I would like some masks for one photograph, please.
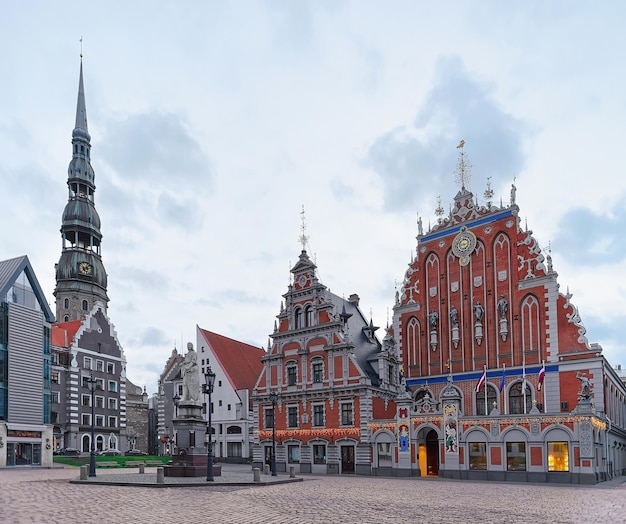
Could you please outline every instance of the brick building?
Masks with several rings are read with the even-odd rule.
[[[395,414],[395,398],[402,388],[399,382],[399,359],[391,340],[379,341],[375,333],[378,328],[366,319],[359,307],[359,298],[356,294],[346,300],[334,294],[318,280],[315,266],[305,250],[304,242],[298,263],[292,268],[293,281],[285,294],[266,355],[262,359],[264,366],[253,393],[255,425],[259,430],[255,440],[253,465],[270,464],[275,443],[277,471],[285,471],[290,465],[300,472],[370,474],[372,470],[370,430],[369,425],[373,418],[392,418]],[[388,455],[390,468],[393,448],[391,440],[381,443]],[[271,393],[276,395],[273,403]]]
[[[494,205],[490,188],[485,191],[485,204],[481,206],[465,185],[469,167],[461,146],[456,172],[462,185],[454,200],[448,217],[439,205],[437,222],[426,231],[418,220],[417,253],[407,270],[395,302],[391,334],[400,348],[404,378],[411,395],[399,400],[395,425],[373,421],[374,440],[383,435],[398,441],[394,467],[397,475],[437,475],[453,478],[593,483],[621,473],[626,467],[626,387],[602,354],[601,346],[590,343],[570,291],[561,292],[550,255],[545,256],[530,230],[521,225],[514,184],[508,205]]]

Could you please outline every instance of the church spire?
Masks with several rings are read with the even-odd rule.
[[[79,83],[76,114],[75,127],[73,134],[73,138],[78,134],[82,134],[86,135],[87,140],[90,140],[90,136],[88,132],[86,108],[84,91],[83,76],[83,67],[82,54],[81,52]]]
[[[63,213],[61,229],[62,239],[62,253],[56,268],[56,285],[54,293],[56,300],[56,319],[61,322],[79,319],[90,311],[97,302],[102,304],[105,310],[108,302],[107,289],[107,276],[101,258],[101,243],[100,218],[96,210],[94,198],[95,188],[95,176],[90,157],[91,144],[87,126],[87,121],[83,77],[83,66],[81,53],[80,69],[75,127],[72,133],[72,157],[68,169],[68,201]]]

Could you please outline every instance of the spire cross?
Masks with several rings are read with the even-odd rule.
[[[302,205],[301,216],[301,235],[299,238],[300,243],[301,241],[303,251],[306,250],[306,245],[309,237],[305,235],[306,231],[306,227],[305,212],[304,205]]]

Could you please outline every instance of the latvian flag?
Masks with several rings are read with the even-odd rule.
[[[485,365],[483,373],[476,387],[476,392],[480,391],[480,390],[483,386],[485,384],[486,378],[486,367]]]
[[[541,389],[543,385],[545,374],[545,362],[542,362],[542,367],[539,372],[538,377],[538,390],[542,390]]]

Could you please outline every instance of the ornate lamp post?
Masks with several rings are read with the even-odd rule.
[[[208,423],[207,430],[208,434],[207,455],[207,481],[214,481],[213,468],[212,432],[211,395],[212,395],[216,374],[212,371],[210,366],[208,366],[205,375],[205,383],[203,386],[203,393],[208,395],[207,409],[208,415]]]
[[[270,392],[269,396],[272,403],[272,450],[271,473],[272,476],[277,476],[276,465],[276,445],[275,434],[276,418],[275,409],[277,398],[278,396],[276,392]]]
[[[96,477],[95,443],[95,392],[97,385],[97,380],[93,378],[92,374],[89,379],[86,379],[87,384],[89,390],[91,394],[91,437],[90,458],[90,462],[89,477]]]

